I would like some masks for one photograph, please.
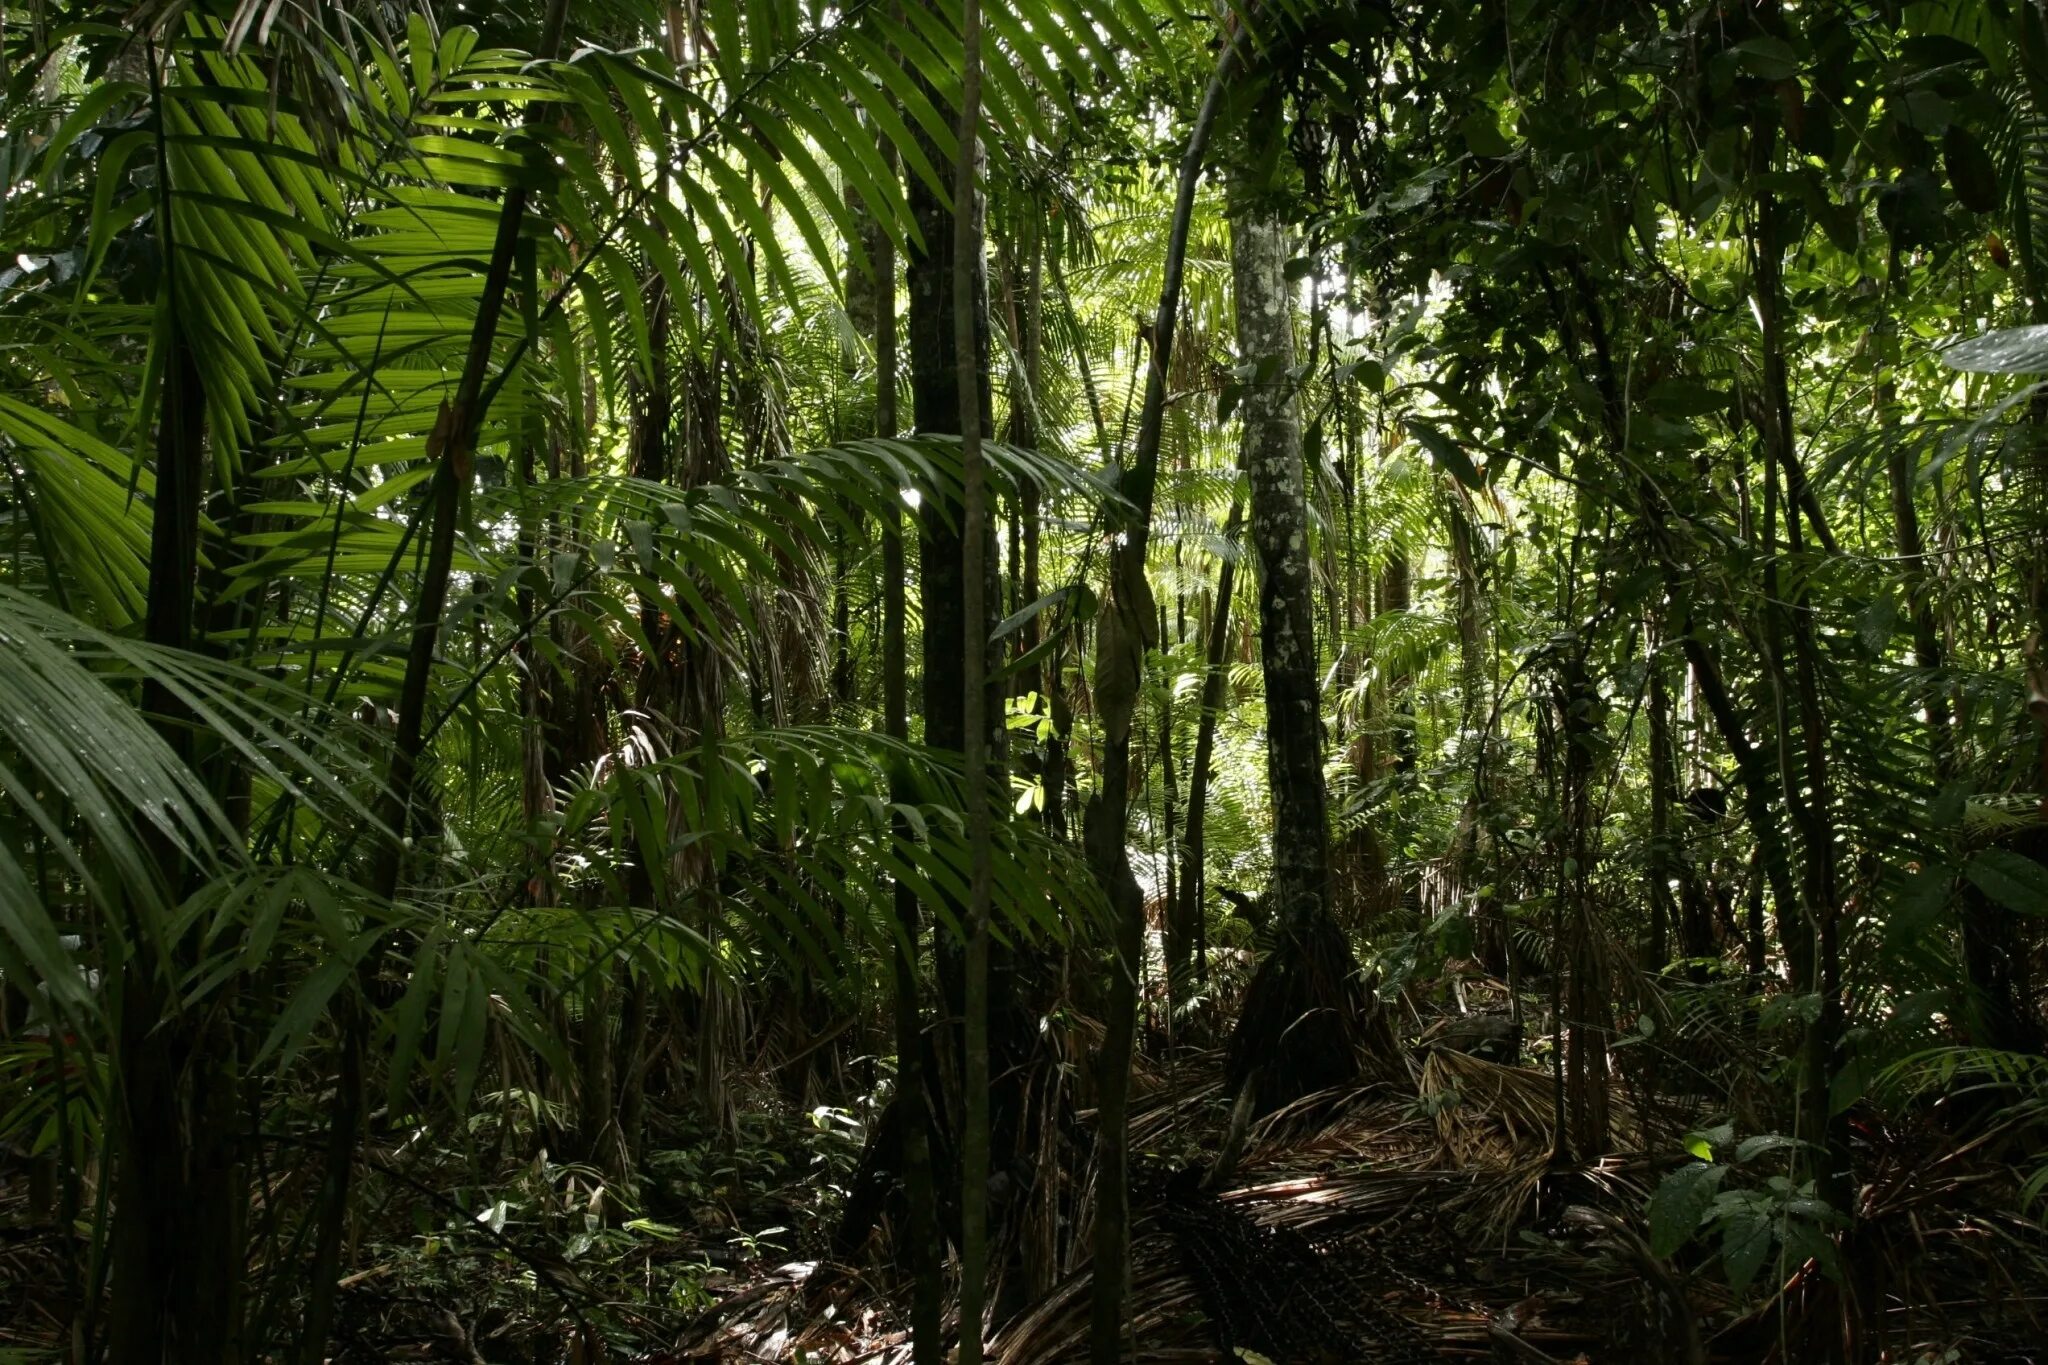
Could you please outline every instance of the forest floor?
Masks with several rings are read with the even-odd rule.
[[[1615,1156],[1554,1172],[1551,1072],[1535,1065],[1502,1066],[1454,1051],[1433,1051],[1408,1093],[1383,1084],[1316,1096],[1254,1124],[1221,1205],[1308,1248],[1336,1273],[1320,1282],[1351,1302],[1309,1308],[1325,1329],[1382,1326],[1395,1335],[1291,1353],[1243,1352],[1244,1361],[1450,1361],[1726,1364],[1817,1359],[1796,1334],[1839,1332],[1846,1320],[1875,1347],[1866,1358],[1929,1365],[2048,1361],[2041,1315],[2048,1303],[2040,1229],[2010,1218],[2010,1167],[1938,1124],[1863,1132],[1864,1214],[1848,1288],[1782,1259],[1777,1283],[1738,1299],[1708,1255],[1658,1258],[1645,1243],[1642,1210],[1661,1176],[1681,1160],[1680,1134],[1701,1116],[1665,1108],[1647,1122],[1619,1099],[1613,1110]],[[573,1209],[591,1187],[566,1169],[554,1173],[555,1213],[485,1204],[468,1215],[475,1230],[504,1219],[499,1247],[416,1236],[393,1250],[389,1273],[359,1272],[350,1303],[355,1362],[407,1359],[702,1365],[730,1360],[908,1364],[898,1286],[875,1283],[873,1267],[831,1266],[822,1254],[859,1155],[861,1112],[750,1105],[740,1142],[680,1144],[652,1157],[644,1207],[625,1220]],[[1135,1200],[1131,1331],[1137,1362],[1221,1361],[1210,1303],[1177,1219],[1153,1197]],[[1134,1152],[1215,1152],[1229,1120],[1219,1054],[1194,1054],[1157,1073],[1133,1109]],[[990,1358],[1002,1365],[1070,1365],[1086,1358],[1090,1281],[1085,1263],[993,1334]],[[1257,1282],[1291,1272],[1252,1264],[1235,1267],[1251,1297],[1280,1314],[1303,1310],[1291,1287]],[[556,1260],[535,1247],[580,1220]],[[1319,1341],[1312,1323],[1295,1341]]]
[[[595,1186],[571,1168],[529,1172],[528,1188],[552,1188],[551,1211],[528,1195],[482,1205],[443,1240],[418,1232],[354,1278],[345,1301],[346,1360],[631,1361],[635,1365],[707,1365],[728,1360],[908,1364],[908,1344],[892,1295],[860,1268],[827,1265],[822,1255],[858,1150],[854,1114],[786,1109],[777,1123],[750,1105],[747,1131],[729,1150],[705,1141],[654,1155],[643,1208],[623,1220],[586,1206],[587,1226],[550,1252],[542,1225],[566,1226]],[[1380,1316],[1407,1323],[1431,1360],[1494,1360],[1512,1335],[1524,1360],[1653,1360],[1662,1287],[1644,1284],[1623,1218],[1641,1207],[1653,1178],[1641,1158],[1616,1158],[1560,1181],[1546,1178],[1547,1075],[1440,1052],[1424,1065],[1419,1096],[1379,1086],[1317,1096],[1254,1125],[1223,1204],[1262,1226],[1300,1234]],[[1223,1361],[1170,1219],[1142,1195],[1135,1202],[1132,1333],[1140,1362]],[[1228,1117],[1217,1054],[1183,1058],[1135,1107],[1134,1151],[1214,1150]],[[1086,1358],[1090,1281],[1085,1264],[992,1335],[991,1358],[1006,1365],[1065,1365]],[[609,1355],[579,1344],[578,1312],[610,1337]],[[1702,1313],[1726,1307],[1727,1294],[1696,1293]],[[1373,1352],[1318,1359],[1379,1359]]]
[[[2048,1361],[2041,1229],[1995,1211],[2011,1207],[2010,1166],[1938,1123],[1861,1132],[1863,1210],[1846,1286],[1781,1260],[1778,1285],[1737,1298],[1708,1256],[1655,1257],[1643,1239],[1642,1209],[1675,1156],[1687,1116],[1664,1114],[1647,1126],[1625,1102],[1614,1105],[1614,1156],[1568,1170],[1551,1170],[1551,1073],[1441,1050],[1426,1054],[1411,1092],[1383,1084],[1315,1096],[1252,1125],[1232,1180],[1195,1216],[1145,1195],[1135,1201],[1131,1332],[1139,1362],[1223,1361],[1210,1318],[1238,1315],[1197,1272],[1204,1253],[1189,1246],[1189,1221],[1262,1229],[1326,1269],[1307,1267],[1327,1305],[1266,1279],[1297,1277],[1255,1247],[1233,1268],[1252,1336],[1262,1312],[1318,1316],[1294,1341],[1311,1343],[1364,1324],[1349,1344],[1240,1354],[1245,1361],[1663,1362],[1708,1365],[1816,1359],[1795,1336],[1856,1323],[1873,1359],[1928,1365]],[[478,1124],[469,1154],[374,1150],[367,1165],[373,1196],[345,1278],[334,1365],[436,1360],[478,1365],[700,1365],[734,1360],[908,1365],[898,1286],[876,1282],[874,1266],[834,1266],[824,1256],[872,1111],[773,1102],[769,1090],[745,1094],[735,1137],[655,1131],[637,1207],[619,1208],[596,1171],[541,1159],[499,1170],[490,1187],[461,1183],[521,1134]],[[0,1187],[0,1358],[67,1359],[55,1225],[29,1217],[20,1180]],[[1134,1152],[1215,1152],[1228,1119],[1218,1055],[1182,1055],[1133,1105]],[[1001,1365],[1068,1365],[1086,1358],[1090,1284],[1085,1263],[995,1330],[990,1358]]]

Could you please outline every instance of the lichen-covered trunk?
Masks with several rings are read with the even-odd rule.
[[[1260,637],[1267,706],[1268,764],[1274,819],[1272,907],[1286,923],[1298,923],[1328,910],[1327,800],[1323,772],[1308,519],[1297,404],[1288,373],[1295,363],[1290,302],[1283,270],[1289,247],[1283,226],[1272,218],[1249,213],[1232,224],[1232,259],[1239,347],[1244,363],[1257,365],[1264,382],[1255,383],[1243,402],[1244,463],[1249,475],[1251,535],[1259,566]]]
[[[1298,408],[1291,375],[1295,358],[1286,263],[1290,251],[1287,231],[1276,218],[1246,207],[1232,221],[1232,271],[1239,352],[1254,374],[1243,403],[1243,462],[1249,481],[1249,523],[1259,569],[1259,621],[1267,710],[1266,752],[1274,821],[1270,900],[1277,942],[1252,981],[1230,1046],[1228,1072],[1232,1086],[1252,1085],[1258,1110],[1269,1110],[1308,1092],[1349,1080],[1358,1073],[1362,1046],[1388,1062],[1394,1059],[1392,1039],[1333,914],[1308,519]]]

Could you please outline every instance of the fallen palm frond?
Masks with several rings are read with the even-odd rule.
[[[1423,1107],[1432,1113],[1447,1154],[1458,1165],[1498,1168],[1516,1167],[1546,1158],[1558,1146],[1554,1078],[1545,1072],[1496,1064],[1467,1054],[1437,1049],[1428,1055],[1419,1086]],[[1610,1101],[1612,1134],[1617,1150],[1630,1150],[1640,1142],[1640,1131],[1632,1108],[1617,1097]]]

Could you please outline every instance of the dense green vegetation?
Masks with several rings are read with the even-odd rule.
[[[41,2],[0,17],[0,1362],[947,1360],[2025,1361],[2040,1349],[2048,1263],[2048,8],[2038,0],[1670,4],[880,0],[429,6],[420,0]]]

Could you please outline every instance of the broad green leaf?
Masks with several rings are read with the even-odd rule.
[[[1691,1238],[1709,1209],[1727,1168],[1702,1161],[1688,1164],[1665,1177],[1650,1197],[1648,1215],[1651,1248],[1660,1258],[1672,1255]]]
[[[1949,367],[1962,372],[2012,375],[2048,373],[2048,324],[2036,324],[1993,331],[1950,344],[1938,352],[1939,359]]]
[[[1485,477],[1458,443],[1435,428],[1423,422],[1411,420],[1408,424],[1409,431],[1427,449],[1435,463],[1467,487],[1476,489],[1484,486]]]
[[[1762,1267],[1774,1244],[1772,1221],[1761,1209],[1751,1206],[1737,1212],[1725,1221],[1721,1246],[1723,1270],[1731,1287],[1738,1296],[1745,1292]]]
[[[1745,1139],[1737,1147],[1734,1160],[1738,1163],[1746,1163],[1758,1157],[1773,1152],[1804,1146],[1796,1138],[1774,1133],[1755,1135]]]
[[[415,954],[406,988],[393,1017],[393,1044],[389,1067],[386,1102],[392,1112],[401,1113],[425,1032],[428,1008],[435,995],[439,979],[442,930],[437,926],[424,936]]]
[[[361,953],[375,941],[381,931],[368,931],[343,950],[328,957],[310,972],[294,993],[256,1054],[252,1064],[260,1064],[273,1053],[278,1053],[277,1069],[283,1070],[310,1041],[313,1031],[326,1014],[331,999],[355,973]]]
[[[2020,854],[2003,848],[1988,848],[1974,854],[1964,866],[1964,876],[1994,902],[2016,913],[2048,917],[2048,869]]]

